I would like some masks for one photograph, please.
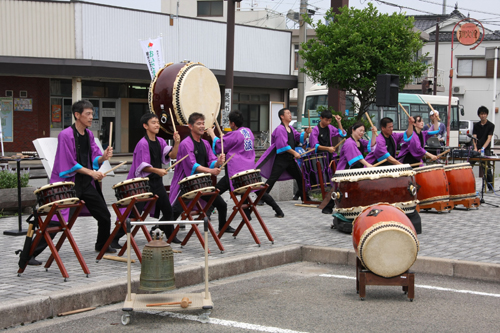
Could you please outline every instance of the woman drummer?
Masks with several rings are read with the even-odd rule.
[[[422,163],[422,158],[426,156],[434,161],[437,159],[437,156],[432,154],[428,152],[424,149],[425,143],[429,137],[439,133],[439,123],[436,116],[433,121],[433,130],[423,130],[424,126],[424,121],[421,116],[414,117],[415,121],[414,128],[414,134],[410,141],[402,143],[400,152],[398,156],[398,160],[402,163],[407,164]]]
[[[363,122],[356,122],[352,127],[352,133],[351,137],[347,139],[341,149],[339,162],[337,166],[337,170],[352,169],[356,168],[371,167],[373,166],[364,159],[364,152],[371,152],[376,144],[377,130],[375,126],[372,127],[372,137],[369,141],[362,138],[365,133],[365,128]]]

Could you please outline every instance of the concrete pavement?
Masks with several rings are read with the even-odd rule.
[[[72,232],[91,272],[90,277],[86,277],[68,243],[62,247],[60,254],[70,276],[65,283],[55,263],[47,271],[41,266],[28,266],[21,277],[17,277],[18,258],[13,252],[23,247],[24,237],[0,236],[0,248],[3,253],[0,271],[0,296],[3,302],[0,306],[0,328],[49,317],[61,312],[122,301],[125,296],[126,263],[104,260],[96,264],[94,246],[97,229],[96,221],[89,217],[79,217]],[[210,256],[210,280],[298,261],[314,261],[337,264],[352,265],[355,258],[351,236],[331,229],[331,216],[321,214],[319,209],[294,206],[296,201],[278,202],[286,214],[284,219],[275,218],[270,206],[260,206],[259,210],[275,241],[271,244],[254,218],[252,224],[263,245],[257,247],[246,227],[235,240],[231,235],[224,235],[222,242],[226,250],[223,254],[218,251],[214,241],[209,238]],[[421,248],[418,260],[411,270],[418,272],[494,281],[500,281],[500,230],[498,226],[499,208],[483,204],[478,210],[455,210],[449,213],[421,213],[423,233],[418,236]],[[203,250],[197,239],[192,238],[182,250],[176,243],[172,247],[183,251],[175,255],[176,283],[179,287],[203,282]],[[103,184],[108,205],[115,201],[111,186],[125,178],[123,174],[113,178],[106,178]],[[0,231],[17,229],[17,217],[0,219]],[[500,205],[500,196],[488,191],[484,197],[487,203]],[[132,267],[134,286],[137,286],[140,265],[137,261]],[[47,250],[37,258],[46,261],[51,253]],[[140,247],[144,247],[145,239],[142,235],[136,238]],[[230,213],[233,204],[226,193]],[[30,182],[37,187],[46,183],[40,179],[40,184]],[[180,237],[184,237],[188,230],[181,232]]]

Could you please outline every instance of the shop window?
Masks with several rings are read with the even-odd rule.
[[[222,17],[223,15],[223,1],[221,0],[216,1],[212,0],[213,1],[207,0],[198,0],[197,3],[197,15],[198,17],[209,16],[217,16]]]
[[[249,94],[239,93],[238,99],[233,99],[233,110],[238,110],[242,113],[244,120],[243,126],[250,128],[254,132],[266,131],[269,130],[269,94]],[[237,94],[233,94],[234,97]]]

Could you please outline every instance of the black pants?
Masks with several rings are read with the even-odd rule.
[[[102,249],[110,235],[111,217],[110,213],[102,196],[95,187],[90,184],[82,188],[77,182],[75,185],[76,197],[84,201],[87,208],[93,217],[97,220],[98,226],[97,241],[96,239],[95,248],[99,250]],[[33,254],[34,258],[38,255],[48,246],[45,238],[41,238],[39,243]],[[58,226],[61,224],[57,221],[51,221],[48,227]],[[56,233],[50,233],[51,240],[55,237]],[[74,210],[71,210],[69,216],[71,217]],[[99,184],[95,185],[99,187]]]
[[[219,230],[224,226],[226,222],[227,212],[227,204],[221,196],[219,193],[212,204],[213,207],[217,208],[218,212]],[[177,198],[173,206],[173,220],[177,220],[177,219],[183,212],[182,206]],[[201,199],[207,202],[210,200],[210,196],[201,196]]]
[[[302,195],[303,191],[302,182],[302,174],[296,162],[293,158],[289,153],[286,152],[281,154],[277,154],[275,158],[271,174],[269,178],[266,183],[269,185],[267,193],[270,193],[275,183],[284,171],[288,172],[296,181],[298,186],[298,192]]]

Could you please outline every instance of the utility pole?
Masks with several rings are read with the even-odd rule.
[[[303,58],[299,56],[298,61],[298,67],[299,71],[298,76],[298,84],[297,107],[297,120],[298,128],[301,128],[302,122],[302,113],[306,110],[303,110],[305,87],[305,74],[301,70],[304,66],[304,62]],[[299,29],[299,50],[302,50],[302,43],[306,41],[307,37],[307,25],[303,17],[307,12],[307,0],[301,0],[300,3]]]
[[[435,42],[435,53],[433,83],[433,95],[437,95],[437,81],[438,61],[439,41],[439,18],[438,16],[436,25]]]

